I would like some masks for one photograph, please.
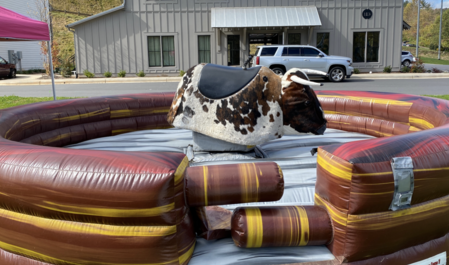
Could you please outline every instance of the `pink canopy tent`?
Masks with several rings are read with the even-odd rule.
[[[38,21],[22,15],[0,6],[0,41],[48,41],[48,53],[49,57],[50,69],[53,69],[52,63],[51,52],[51,48],[50,41],[51,39],[48,24],[44,22]],[[56,99],[53,70],[51,73],[53,91],[54,101]]]

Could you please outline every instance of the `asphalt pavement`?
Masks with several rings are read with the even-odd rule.
[[[449,65],[445,65],[431,64],[424,64],[425,68],[429,70],[432,70],[432,68],[436,68],[442,71],[449,71]]]
[[[438,95],[449,94],[449,79],[381,79],[377,80],[363,79],[347,79],[347,81],[336,83],[321,81],[325,86],[319,87],[315,87],[316,90],[327,90],[376,91],[402,93],[418,95],[428,94],[433,95]],[[176,91],[178,83],[168,83],[163,82],[159,83],[138,83],[116,84],[90,84],[68,85],[56,85],[57,96],[72,97],[87,97],[128,94],[159,92],[172,92]],[[52,89],[50,85],[40,85],[36,86],[0,86],[0,96],[7,95],[15,95],[25,97],[41,97],[52,96]]]

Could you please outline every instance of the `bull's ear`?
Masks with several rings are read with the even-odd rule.
[[[292,81],[299,84],[303,85],[312,86],[323,86],[323,84],[318,83],[303,79],[297,76],[292,75],[291,78]]]

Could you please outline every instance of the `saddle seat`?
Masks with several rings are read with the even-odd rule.
[[[212,64],[208,64],[204,66],[198,86],[199,91],[206,97],[212,99],[219,99],[227,97],[232,95],[244,88],[247,84],[251,82],[258,73],[261,67],[255,67],[244,70],[240,68],[236,67],[223,66],[219,65]]]

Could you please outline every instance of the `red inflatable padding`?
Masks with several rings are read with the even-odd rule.
[[[361,261],[346,263],[344,264],[351,265],[370,265],[377,264],[388,265],[409,264],[426,261],[426,262],[421,264],[432,265],[438,265],[443,264],[443,261],[447,260],[447,253],[449,253],[449,234],[448,234],[440,238],[427,242],[423,244],[404,249],[389,255],[381,256]]]
[[[166,116],[173,97],[172,93],[162,93],[59,101],[22,106],[0,111],[0,201],[0,249],[53,264],[112,264],[144,264],[148,263],[187,264],[193,252],[195,241],[193,225],[184,198],[184,174],[189,162],[184,154],[174,153],[121,152],[80,150],[31,145],[35,144],[59,147],[91,139],[144,129],[167,128]],[[19,256],[14,259],[35,264]]]
[[[282,198],[284,191],[284,181],[282,172],[280,168],[276,163],[270,162],[252,163],[191,167],[186,170],[185,187],[186,197],[189,206],[203,206],[233,204],[241,203],[258,202],[276,201]]]
[[[332,217],[334,228],[334,239],[329,247],[337,258],[342,262],[358,261],[382,255],[386,255],[442,237],[449,232],[449,227],[444,220],[449,218],[448,198],[449,192],[449,126],[448,121],[449,111],[448,102],[443,100],[397,94],[366,92],[335,91],[330,92],[320,91],[318,95],[329,120],[329,127],[374,135],[382,138],[322,147],[318,151],[317,181],[316,188],[316,204],[326,208]],[[414,187],[410,209],[394,211],[389,210],[396,189],[390,160],[396,157],[411,157],[413,165]]]

